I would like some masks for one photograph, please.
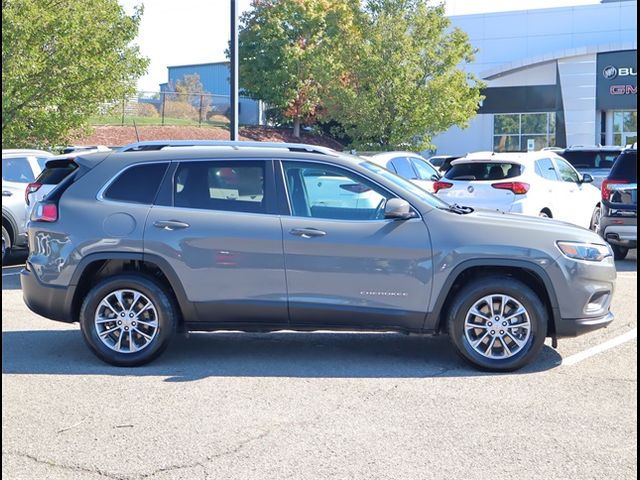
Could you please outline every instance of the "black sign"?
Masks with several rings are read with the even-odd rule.
[[[615,52],[601,53],[597,55],[597,110],[610,110],[614,109],[631,110],[637,110],[637,51],[628,50]]]

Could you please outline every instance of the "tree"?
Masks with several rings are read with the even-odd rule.
[[[136,79],[146,71],[148,60],[142,57],[137,46],[131,44],[137,34],[143,8],[138,7],[132,16],[127,16],[116,0],[2,0],[2,147],[44,146],[65,143],[71,130],[83,126],[89,117],[97,112],[101,104],[121,102],[125,95],[134,93]]]
[[[481,99],[480,89],[483,85],[472,75],[464,72],[459,66],[472,61],[474,52],[465,33],[456,28],[451,29],[449,20],[444,16],[444,5],[429,6],[427,0],[369,0],[365,5],[360,25],[362,42],[350,44],[342,51],[354,59],[349,78],[342,84],[336,84],[327,103],[330,116],[340,122],[358,148],[392,150],[397,148],[420,150],[430,147],[432,137],[454,125],[464,127],[477,110]]]
[[[322,98],[330,83],[339,77],[343,67],[337,54],[342,40],[354,26],[359,6],[359,0],[253,0],[252,9],[242,16],[239,37],[239,70],[241,87],[246,95],[264,101],[272,107],[280,109],[285,117],[293,120],[294,136],[299,137],[301,121],[312,122],[323,115]]]

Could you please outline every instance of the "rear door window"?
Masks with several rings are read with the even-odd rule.
[[[492,162],[475,162],[455,164],[445,173],[445,178],[453,180],[474,181],[487,181],[508,179],[522,175],[522,165],[514,163]]]
[[[541,177],[551,181],[557,181],[559,178],[555,169],[553,162],[549,159],[540,159],[535,162],[535,170],[537,174]]]
[[[2,178],[4,181],[20,183],[29,183],[34,181],[35,177],[28,159],[24,157],[17,157],[13,158],[2,158]]]
[[[435,169],[430,166],[427,162],[420,159],[415,158],[411,158],[411,161],[418,175],[418,178],[422,180],[433,180],[439,178],[440,176]]]
[[[179,207],[211,210],[232,211],[252,213],[266,213],[265,176],[265,163],[261,161],[198,161],[196,162],[182,162],[175,173],[173,189],[174,206]]]
[[[132,166],[123,171],[106,190],[103,196],[106,199],[116,201],[145,204],[152,204],[169,163],[167,162]]]
[[[408,158],[404,157],[400,157],[393,159],[391,163],[394,167],[397,174],[405,178],[410,179],[415,179],[416,175],[410,163]]]

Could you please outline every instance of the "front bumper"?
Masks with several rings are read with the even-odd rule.
[[[594,318],[562,319],[556,322],[555,327],[557,337],[574,337],[602,328],[607,327],[614,319],[613,313],[609,312],[602,317]]]
[[[37,314],[49,319],[69,323],[75,322],[72,309],[75,286],[63,287],[47,285],[41,283],[33,272],[24,268],[20,273],[20,278],[23,294],[24,301],[28,308]]]

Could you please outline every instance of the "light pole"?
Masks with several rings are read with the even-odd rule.
[[[230,140],[234,141],[238,140],[238,55],[238,23],[237,0],[230,0],[230,5],[231,11],[230,18],[231,22],[230,37],[230,126]]]

